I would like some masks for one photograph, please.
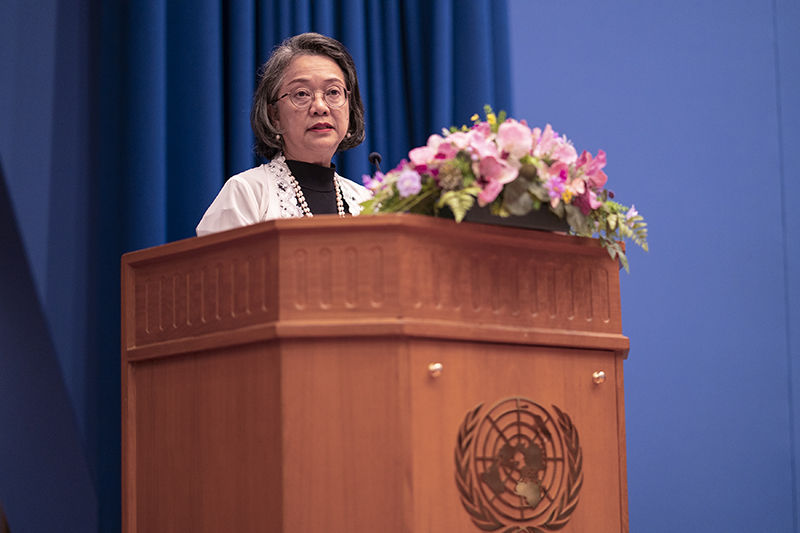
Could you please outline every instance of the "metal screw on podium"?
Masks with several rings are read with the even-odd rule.
[[[593,373],[592,377],[593,381],[595,384],[599,384],[603,383],[606,379],[606,377],[605,372],[601,371],[597,371]]]
[[[440,363],[432,363],[428,365],[428,372],[430,377],[435,379],[440,377],[443,371],[443,365]]]

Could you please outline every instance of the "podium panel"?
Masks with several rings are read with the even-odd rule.
[[[463,223],[412,215],[383,215],[374,217],[279,220],[128,254],[123,258],[122,374],[123,378],[123,531],[329,531],[444,532],[493,531],[628,531],[625,458],[623,368],[629,341],[621,333],[618,267],[596,241],[563,235]]]

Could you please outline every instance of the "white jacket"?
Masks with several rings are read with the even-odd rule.
[[[246,171],[231,177],[225,184],[202,218],[196,229],[197,236],[201,236],[276,218],[302,217],[302,213],[290,181],[290,172],[283,155],[279,155],[269,163]],[[336,174],[343,198],[348,207],[349,212],[357,215],[362,209],[359,204],[371,197],[370,191],[362,186]]]

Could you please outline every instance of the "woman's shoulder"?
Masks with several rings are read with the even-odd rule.
[[[228,181],[252,183],[262,181],[267,178],[270,174],[268,170],[268,164],[261,164],[261,165],[254,167],[234,175],[229,178]]]
[[[245,186],[253,191],[257,196],[261,196],[274,187],[274,183],[280,172],[274,163],[265,163],[231,176],[226,182],[226,186],[240,187]]]

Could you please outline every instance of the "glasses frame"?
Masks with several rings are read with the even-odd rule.
[[[349,100],[350,91],[343,86],[337,83],[329,86],[323,90],[310,91],[312,90],[302,87],[298,87],[288,92],[277,98],[274,102],[274,105],[287,96],[290,96],[289,100],[294,107],[301,110],[309,108],[316,100],[317,93],[323,93],[323,100],[328,107],[332,109],[338,109],[344,106]],[[344,92],[345,98],[341,105],[335,106],[329,103],[326,96],[326,91],[334,87],[340,87]],[[302,107],[297,105],[291,97],[291,94],[300,89],[304,89],[313,93],[313,96],[308,105]]]

